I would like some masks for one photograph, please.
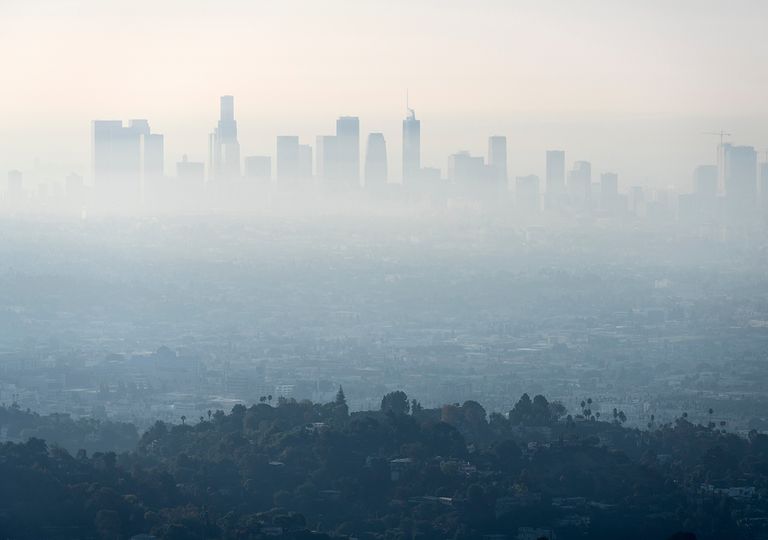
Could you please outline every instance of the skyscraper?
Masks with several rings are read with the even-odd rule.
[[[322,135],[316,137],[316,171],[317,175],[321,180],[325,188],[334,191],[339,190],[341,186],[341,176],[339,168],[338,149],[338,138],[334,135]]]
[[[343,116],[336,121],[337,152],[339,179],[343,188],[355,188],[360,186],[360,148],[359,117]]]
[[[164,136],[160,134],[147,133],[142,135],[142,141],[141,145],[142,151],[142,171],[144,182],[146,187],[148,183],[155,183],[163,178],[164,170]]]
[[[313,176],[313,149],[311,145],[305,144],[301,144],[299,147],[299,177],[300,181],[307,182],[311,180]]]
[[[553,194],[562,194],[565,190],[565,152],[561,150],[551,150],[546,152],[546,184],[545,188],[548,195]]]
[[[483,157],[473,156],[468,151],[461,151],[449,156],[448,165],[448,178],[457,194],[474,199],[482,199],[497,198],[499,192],[493,179],[494,171],[486,165]]]
[[[743,216],[749,209],[754,209],[757,193],[757,155],[755,149],[750,146],[734,146],[730,144],[724,144],[725,174],[724,178],[726,203],[734,216],[738,215]]]
[[[216,127],[209,137],[209,150],[210,172],[211,180],[218,181],[225,181],[234,180],[240,177],[240,148],[237,136],[237,123],[234,117],[234,96],[221,96],[220,101],[220,118]]]
[[[160,180],[162,180],[164,169],[164,139],[163,135],[151,133],[149,122],[145,119],[135,119],[130,121],[128,129],[139,136],[140,162],[140,170],[141,178],[140,187],[144,195],[150,193],[155,194]]]
[[[768,214],[768,162],[760,163],[759,177],[759,181],[760,199],[762,211],[764,215]]]
[[[317,174],[325,187],[333,191],[346,191],[360,186],[359,118],[355,117],[339,117],[336,123],[336,135],[317,136],[316,151]]]
[[[276,173],[277,183],[279,187],[284,188],[295,187],[298,182],[299,176],[300,161],[299,136],[278,136],[276,139]]]
[[[149,183],[163,176],[164,164],[164,139],[162,135],[152,134],[147,120],[131,120],[127,127],[120,121],[107,121],[97,120],[92,122],[92,163],[94,184],[101,194],[126,202],[126,198],[133,199],[140,195],[142,186],[147,187]]]
[[[508,176],[507,167],[507,138],[504,136],[490,136],[488,143],[488,164],[491,169],[494,179],[499,185],[506,188]]]
[[[382,133],[371,133],[368,137],[365,164],[365,185],[366,189],[381,189],[386,185],[388,172],[386,142]]]
[[[448,179],[458,184],[475,185],[482,181],[486,176],[487,171],[483,157],[473,156],[467,151],[460,151],[449,156],[448,167]]]
[[[123,188],[120,191],[135,190],[138,195],[141,162],[140,135],[127,128],[123,127],[122,121],[111,121],[97,120],[92,122],[92,164],[94,185],[101,191]]]
[[[568,183],[568,190],[573,204],[578,207],[585,207],[589,202],[591,195],[591,163],[584,161],[578,161],[574,163],[574,168],[569,172]]]
[[[420,120],[417,120],[413,109],[408,108],[408,115],[403,121],[403,136],[402,141],[403,145],[402,158],[402,176],[403,184],[407,185],[418,179],[421,167],[420,156]]]

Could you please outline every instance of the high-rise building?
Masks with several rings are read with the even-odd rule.
[[[313,150],[311,145],[301,144],[299,147],[299,177],[302,182],[306,182],[312,179],[313,175]]]
[[[565,190],[565,152],[560,150],[551,150],[546,152],[546,185],[545,187],[547,194],[562,194]]]
[[[340,189],[342,181],[339,165],[337,137],[334,135],[321,135],[316,138],[316,174],[321,180],[325,188],[332,190],[336,190]]]
[[[365,187],[368,189],[380,189],[386,185],[388,172],[386,143],[383,133],[371,133],[368,137],[365,164]]]
[[[129,128],[123,126],[122,121],[109,121],[97,120],[92,122],[92,161],[94,185],[100,190],[107,190],[134,191],[138,195],[141,171],[141,157],[140,134]]]
[[[764,214],[768,211],[768,163],[765,162],[760,164],[759,177],[759,183],[760,197],[761,207]]]
[[[515,195],[518,209],[524,213],[534,213],[539,211],[540,207],[540,178],[536,175],[529,175],[527,176],[516,177],[515,188]]]
[[[403,121],[402,130],[402,176],[403,184],[407,185],[413,182],[419,178],[421,168],[420,153],[420,120],[416,119],[415,110],[408,108],[408,113],[406,117]]]
[[[238,179],[240,175],[240,147],[237,137],[237,123],[234,116],[234,96],[221,96],[220,101],[220,118],[216,127],[209,137],[209,155],[211,181],[229,181]]]
[[[360,186],[360,144],[359,121],[359,117],[343,116],[337,119],[336,125],[337,151],[339,179],[343,188],[356,188]]]
[[[449,156],[448,165],[448,179],[453,182],[459,184],[466,184],[470,185],[477,184],[485,178],[487,169],[483,157],[472,156],[468,151],[460,151]]]
[[[130,121],[128,129],[139,135],[140,161],[140,169],[141,179],[140,186],[144,194],[151,193],[155,193],[156,189],[163,177],[164,171],[164,136],[160,134],[152,134],[149,123],[146,119],[135,119]]]
[[[160,134],[154,134],[148,133],[142,135],[142,171],[145,185],[149,182],[156,182],[162,179],[164,172],[164,136]]]
[[[335,191],[344,191],[359,187],[360,183],[359,118],[355,117],[340,117],[336,123],[336,134],[331,136],[318,136],[316,140],[316,166],[317,174],[326,188]]]
[[[488,143],[488,164],[495,180],[499,185],[506,188],[508,177],[507,152],[507,138],[504,136],[490,136]]]
[[[299,140],[299,136],[278,136],[276,140],[276,173],[277,183],[279,187],[295,187],[298,182],[299,178],[300,159]]]
[[[448,165],[448,179],[458,194],[472,198],[486,199],[499,195],[494,179],[494,171],[486,165],[483,157],[472,156],[468,151],[461,151],[449,156]]]
[[[272,161],[270,156],[247,156],[244,160],[244,176],[246,180],[252,183],[263,184],[267,184],[271,183],[272,173]]]
[[[743,216],[749,210],[754,208],[757,194],[757,154],[754,148],[750,146],[734,146],[730,144],[724,144],[725,174],[724,179],[726,203],[729,209],[733,212]]]
[[[138,197],[142,188],[162,177],[164,168],[164,139],[162,135],[151,133],[148,120],[131,120],[127,127],[120,121],[107,121],[97,120],[92,122],[92,160],[94,184],[101,193],[116,197]]]
[[[568,181],[568,190],[573,204],[580,207],[586,206],[590,200],[591,194],[591,163],[584,161],[578,161],[574,163],[574,168],[569,172]]]

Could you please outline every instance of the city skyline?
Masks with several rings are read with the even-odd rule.
[[[755,147],[725,141],[732,133],[710,131],[701,135],[719,135],[714,164],[706,163],[693,166],[688,189],[657,189],[620,182],[620,173],[599,167],[577,155],[568,169],[565,149],[545,150],[544,182],[536,172],[510,176],[508,165],[508,143],[506,135],[488,135],[486,154],[475,155],[465,149],[449,154],[444,175],[441,168],[421,165],[421,122],[408,101],[402,125],[400,176],[390,174],[386,137],[380,132],[361,133],[359,116],[341,116],[336,119],[334,134],[316,135],[314,147],[295,135],[276,135],[274,153],[267,155],[241,154],[234,95],[219,97],[219,120],[210,135],[208,161],[190,161],[186,153],[176,164],[176,176],[166,174],[165,135],[152,131],[148,119],[92,120],[90,183],[73,171],[62,182],[38,179],[31,192],[25,185],[23,171],[9,170],[3,199],[8,209],[23,208],[29,197],[45,206],[58,200],[75,209],[124,212],[145,209],[195,211],[221,210],[256,211],[249,197],[261,192],[262,204],[271,205],[271,196],[262,199],[267,188],[305,198],[322,195],[330,202],[364,189],[373,202],[398,201],[407,205],[419,201],[442,206],[449,201],[477,204],[488,210],[511,209],[526,220],[544,211],[553,216],[563,212],[617,218],[633,215],[637,217],[675,218],[688,223],[704,223],[713,219],[740,222],[758,217],[768,209],[768,162],[760,162]],[[403,190],[399,193],[390,191],[397,184]]]
[[[0,93],[0,469],[0,540],[406,540],[768,540],[768,34],[768,0],[20,0],[0,0],[0,48],[5,52]]]
[[[589,159],[603,164],[596,173],[621,171],[625,180],[624,186],[639,185],[653,189],[672,189],[683,191],[693,188],[692,167],[716,162],[718,142],[707,129],[707,125],[695,123],[688,129],[677,132],[680,137],[686,137],[689,144],[698,148],[695,152],[687,152],[684,144],[667,146],[658,153],[658,160],[673,159],[678,165],[660,177],[650,177],[641,173],[644,168],[637,169],[610,165],[618,161],[607,150],[579,152],[585,143],[574,140],[571,147],[582,156],[602,156],[603,159]],[[493,136],[494,130],[482,132],[486,126],[477,126],[465,133],[458,130],[450,135],[454,142],[444,154],[436,150],[437,127],[446,122],[445,118],[430,118],[420,131],[420,165],[440,169],[445,176],[449,167],[448,157],[456,152],[465,151],[486,156],[489,136]],[[524,152],[516,145],[523,134],[519,132],[503,135],[508,141],[507,169],[509,178],[524,174],[536,173],[545,179],[546,167],[539,154],[563,146],[547,142],[566,139],[554,133],[549,137],[542,133],[545,123],[536,127],[532,124],[527,128],[540,135],[536,142],[528,142],[528,146],[537,145],[533,150]],[[71,172],[92,180],[91,148],[86,139],[68,139],[61,144],[76,146],[80,150],[73,155],[86,156],[77,163],[58,163],[38,158],[28,161],[16,156],[7,162],[14,164],[5,170],[25,170],[33,174],[38,173],[47,180],[58,180]],[[212,132],[207,138],[202,128],[201,134],[191,131],[169,135],[167,130],[159,128],[165,137],[165,154],[164,175],[174,175],[175,165],[185,154],[190,160],[206,162],[206,171],[212,161]],[[401,183],[403,169],[399,166],[403,158],[401,144],[406,122],[413,109],[409,108],[401,109],[399,118],[403,125],[402,129],[379,130],[371,127],[372,122],[358,115],[360,134],[381,133],[386,140],[399,141],[388,153],[388,159],[397,164],[389,178],[389,183]],[[241,173],[247,156],[273,156],[273,168],[276,162],[275,137],[291,130],[278,127],[274,133],[266,133],[262,127],[258,138],[263,141],[257,145],[237,142],[241,149],[239,159]],[[763,145],[753,143],[765,138],[762,132],[756,132],[754,140],[740,135],[751,132],[731,129],[725,141],[732,144],[753,146],[758,153],[764,155]],[[316,147],[318,134],[307,133],[307,128],[294,130],[294,137],[298,137],[303,146]],[[147,115],[140,114],[126,117],[151,122],[153,127],[159,124]],[[240,132],[253,132],[253,122],[240,121]],[[189,149],[180,145],[179,140],[194,140]],[[318,133],[324,132],[329,120],[327,117],[320,125]],[[416,123],[421,125],[423,118],[420,114]],[[738,125],[738,120],[723,125]],[[654,156],[647,156],[649,161],[654,162]],[[702,157],[694,166],[692,161],[698,158]],[[622,150],[631,155],[629,147]],[[390,126],[396,122],[388,120]],[[336,116],[341,118],[350,114]],[[643,156],[638,153],[636,159]]]
[[[423,163],[446,169],[446,156],[461,149],[483,153],[489,133],[503,133],[509,138],[509,176],[533,172],[542,148],[568,148],[584,158],[622,172],[629,183],[664,187],[689,178],[689,163],[704,163],[712,153],[712,140],[701,133],[725,129],[759,149],[768,147],[763,127],[768,120],[768,75],[753,64],[766,53],[766,44],[758,39],[767,8],[761,1],[644,3],[640,8],[627,2],[481,2],[391,2],[385,7],[367,0],[350,5],[334,0],[319,5],[296,0],[255,6],[235,0],[220,2],[169,0],[156,7],[145,1],[99,3],[92,0],[10,0],[0,5],[0,45],[13,52],[7,58],[8,79],[0,105],[0,170],[29,169],[37,158],[41,174],[88,174],[89,150],[79,143],[86,131],[85,118],[148,118],[167,138],[168,165],[187,154],[192,161],[205,160],[209,150],[206,137],[219,115],[212,102],[224,93],[238,96],[239,140],[244,154],[263,155],[273,152],[273,134],[288,131],[310,141],[327,129],[327,119],[350,114],[361,118],[361,133],[380,132],[391,142],[400,134],[406,89],[424,124]],[[400,144],[388,148],[392,162],[400,162]]]
[[[352,184],[363,183],[366,138],[373,133],[388,141],[383,132],[361,130],[361,117],[342,115],[337,118],[335,136],[317,135],[310,136],[274,134],[272,150],[260,154],[241,149],[234,106],[234,95],[220,96],[220,116],[217,127],[209,134],[207,157],[193,161],[204,162],[207,181],[252,177],[246,172],[248,159],[270,159],[270,179],[279,182],[281,175],[296,176],[301,169],[305,175],[311,162],[314,176],[322,176],[322,157],[314,153],[327,137],[344,139],[344,122],[355,122],[346,138],[356,147],[344,151],[358,159],[353,166],[354,173],[347,172]],[[91,120],[89,155],[90,164],[85,171],[71,169],[69,173],[84,177],[94,185],[98,174],[93,154],[97,131],[118,131],[136,139],[137,150],[141,144],[141,167],[147,167],[144,163],[145,143],[143,137],[153,142],[151,172],[154,177],[173,176],[176,164],[189,159],[190,153],[182,152],[178,160],[166,152],[166,138],[164,134],[150,133],[149,119],[141,117],[126,121],[99,119]],[[402,152],[393,156],[388,151],[385,160],[400,159],[400,167],[389,167],[396,174],[387,174],[387,183],[407,184],[406,176],[425,168],[440,170],[443,178],[450,177],[451,156],[462,152],[476,154],[467,148],[475,148],[478,144],[466,144],[447,154],[437,163],[424,163],[422,150],[421,121],[414,110],[407,101],[401,134]],[[766,163],[768,152],[750,144],[739,144],[732,139],[733,133],[723,133],[699,132],[698,136],[721,135],[722,146],[708,137],[712,163],[702,163],[691,166],[681,184],[658,186],[625,182],[623,186],[638,185],[652,189],[673,189],[680,192],[696,189],[696,168],[710,165],[721,166],[721,153],[727,148],[748,148],[756,154],[756,163]],[[564,188],[567,183],[564,169],[568,164],[562,149],[547,148],[536,152],[536,157],[539,163],[525,173],[544,177],[541,193],[549,193],[550,175],[555,174],[554,190]],[[487,157],[488,164],[493,167],[499,153],[503,153],[501,178],[508,179],[520,175],[521,170],[510,171],[507,135],[488,134],[485,139],[486,151],[476,152]],[[280,151],[286,152],[285,144],[297,147],[286,151],[297,154],[291,160],[299,160],[299,151],[304,152],[304,166],[297,162],[289,165],[297,170],[290,172],[280,171]],[[606,173],[615,174],[616,168],[598,167],[595,175]],[[555,153],[559,169],[554,174],[550,171]],[[719,188],[724,189],[723,180],[727,171],[722,170]],[[543,163],[538,159],[542,151],[547,155]],[[36,163],[26,169],[35,174]],[[497,157],[494,159],[494,145],[503,144],[496,149]],[[57,182],[61,179],[48,177],[47,181]],[[757,154],[763,155],[766,159],[759,160]],[[580,160],[572,161],[577,168]],[[755,164],[755,176],[760,165]],[[581,162],[593,163],[582,158]]]

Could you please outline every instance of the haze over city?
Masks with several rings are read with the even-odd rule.
[[[768,38],[766,1],[374,0],[0,0],[0,269],[0,540],[768,540]]]
[[[3,66],[9,77],[1,92],[0,169],[30,169],[35,159],[44,173],[89,175],[89,124],[96,118],[148,118],[155,130],[165,134],[168,165],[187,155],[202,162],[207,156],[207,133],[217,116],[216,98],[227,93],[237,97],[243,154],[273,154],[275,135],[290,133],[310,138],[329,129],[337,115],[359,115],[362,132],[381,131],[392,144],[397,138],[407,90],[424,123],[424,162],[445,170],[447,155],[463,148],[480,154],[490,133],[509,137],[511,175],[543,174],[540,156],[548,148],[565,148],[607,170],[619,172],[627,184],[687,188],[692,165],[713,159],[713,140],[701,133],[726,129],[740,143],[768,148],[761,126],[768,118],[768,75],[755,64],[768,53],[761,37],[767,6],[761,1],[614,2],[429,2],[324,2],[78,1],[7,0],[0,5],[0,44],[7,52]],[[399,162],[399,145],[389,144],[392,163]]]

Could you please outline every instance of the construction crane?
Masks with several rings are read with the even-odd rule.
[[[712,135],[719,136],[720,138],[720,147],[722,147],[724,143],[724,138],[728,136],[731,136],[733,134],[723,131],[725,130],[721,130],[717,132],[706,132],[702,134],[708,135]]]

